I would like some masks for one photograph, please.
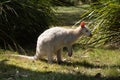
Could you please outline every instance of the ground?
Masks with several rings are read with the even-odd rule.
[[[5,54],[19,54],[16,52],[0,50],[0,76],[1,80],[120,80],[120,51],[118,50],[109,50],[99,49],[95,49],[89,48],[91,49],[82,50],[80,49],[76,51],[74,51],[74,53],[72,57],[68,57],[65,50],[62,55],[63,61],[63,63],[61,64],[57,64],[56,60],[53,64],[48,64],[46,60],[35,61],[35,62],[29,60],[17,58],[10,57],[7,55]]]

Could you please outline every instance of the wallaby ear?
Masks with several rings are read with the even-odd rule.
[[[81,28],[84,28],[85,26],[85,22],[83,20],[80,24]]]

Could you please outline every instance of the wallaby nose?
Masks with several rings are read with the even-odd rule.
[[[89,37],[92,37],[92,34],[90,34]]]

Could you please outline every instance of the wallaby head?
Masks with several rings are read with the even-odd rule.
[[[80,27],[83,29],[81,30],[83,34],[87,36],[92,37],[92,34],[90,30],[85,26],[85,22],[83,20],[80,24]]]

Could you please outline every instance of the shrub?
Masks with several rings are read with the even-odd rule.
[[[89,40],[89,44],[96,45],[98,45],[107,44],[105,43],[120,45],[120,13],[119,15],[120,11],[120,1],[118,0],[101,0],[97,2],[92,4],[91,7],[92,7],[92,11],[94,11],[94,13],[89,17],[88,22],[89,20],[89,25],[92,27],[94,27],[93,32],[94,36]]]
[[[49,28],[49,26],[54,20],[54,13],[48,0],[0,0],[0,43],[2,47],[6,48],[10,46],[13,47],[18,47],[18,45],[22,45],[21,46],[25,45],[32,44],[36,43],[37,38],[39,34],[48,28]]]

